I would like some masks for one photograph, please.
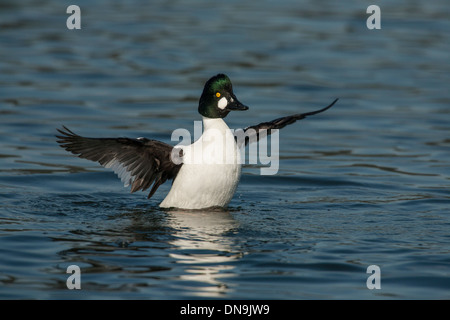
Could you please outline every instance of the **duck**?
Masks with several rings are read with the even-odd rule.
[[[242,172],[241,154],[243,147],[250,142],[258,141],[263,133],[269,135],[273,132],[304,118],[326,111],[334,105],[338,100],[319,110],[280,117],[274,120],[247,127],[243,130],[245,139],[238,139],[224,120],[231,111],[247,111],[249,107],[241,103],[234,93],[231,81],[227,75],[220,73],[210,78],[205,84],[199,100],[198,111],[202,118],[203,130],[202,135],[190,145],[171,145],[154,139],[121,137],[115,138],[93,138],[80,136],[63,125],[56,136],[58,144],[67,151],[82,158],[97,162],[104,167],[112,169],[118,176],[126,187],[131,186],[131,192],[150,190],[148,196],[149,200],[161,185],[170,179],[173,185],[158,207],[172,209],[200,210],[210,208],[227,208],[236,191]]]

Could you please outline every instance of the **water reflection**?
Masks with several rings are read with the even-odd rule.
[[[192,295],[203,297],[213,297],[222,295],[227,292],[234,290],[226,285],[225,279],[235,276],[233,262],[239,259],[243,254],[234,244],[231,236],[239,225],[228,211],[213,209],[215,210],[189,211],[183,211],[179,210],[170,212],[170,225],[175,231],[173,235],[174,239],[169,243],[175,247],[170,256],[175,259],[177,264],[186,265],[184,273],[180,275],[180,279],[186,282],[192,289]]]
[[[77,206],[83,215],[65,211],[68,216],[74,215],[75,228],[51,238],[60,249],[59,254],[63,262],[49,272],[56,275],[65,274],[65,268],[72,263],[78,265],[82,268],[84,290],[119,292],[125,297],[134,292],[156,287],[161,289],[150,292],[148,297],[163,298],[166,291],[176,290],[183,293],[183,297],[221,297],[233,291],[226,280],[236,276],[235,263],[244,255],[233,235],[238,231],[238,223],[230,213],[221,209],[196,211],[164,211],[154,207],[148,208],[120,209],[120,201],[109,204],[99,199],[86,199],[82,197],[76,200]],[[65,282],[59,281],[53,285],[53,289],[65,289]],[[110,217],[94,214],[98,210],[104,212],[109,205]]]

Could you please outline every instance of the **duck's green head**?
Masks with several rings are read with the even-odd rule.
[[[202,116],[210,118],[225,118],[229,112],[233,110],[246,110],[249,108],[238,101],[233,92],[231,81],[225,74],[219,74],[207,80],[202,94],[200,98],[198,111]]]

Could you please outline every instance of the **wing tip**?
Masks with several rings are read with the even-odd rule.
[[[61,135],[56,134],[55,137],[59,139],[59,140],[56,141],[61,144],[64,143],[70,142],[70,139],[72,139],[76,137],[78,137],[79,136],[65,126],[63,125],[62,124],[62,128],[56,128],[56,129]]]
[[[306,113],[303,114],[304,117],[317,114],[320,113],[321,113],[329,109],[333,106],[335,105],[335,104],[339,99],[340,98],[336,98],[332,103],[325,107],[321,109],[314,111]]]

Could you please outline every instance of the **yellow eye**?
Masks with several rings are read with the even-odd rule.
[[[217,95],[215,96],[219,98],[221,95],[218,91],[215,95]]]

